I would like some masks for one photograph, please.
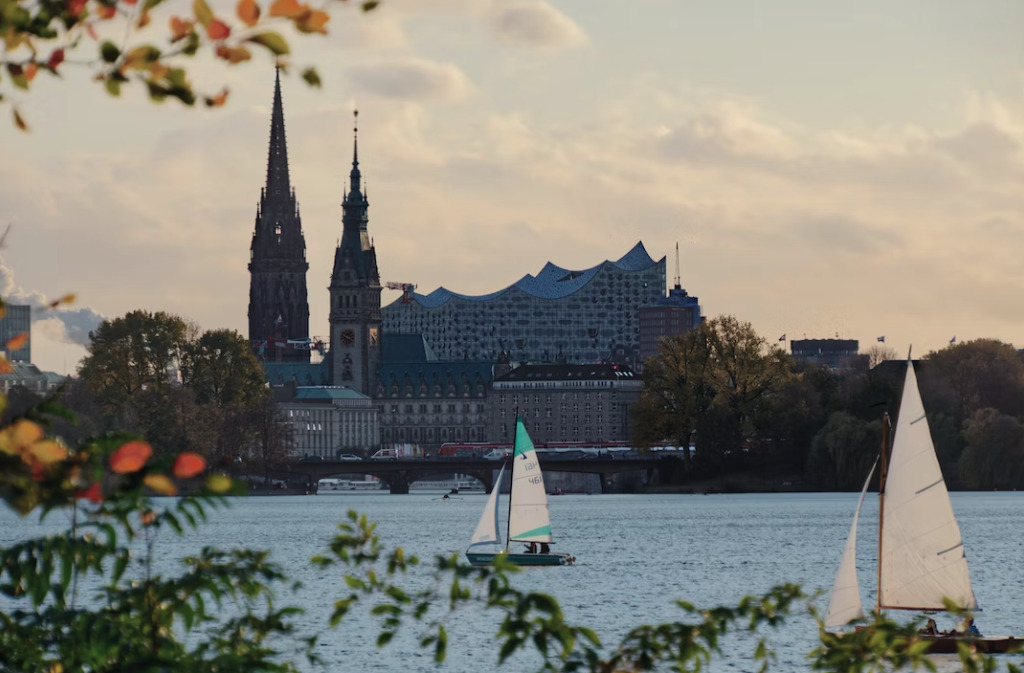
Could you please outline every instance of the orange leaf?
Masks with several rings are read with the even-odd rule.
[[[93,483],[88,488],[79,490],[74,495],[75,499],[85,499],[95,503],[101,503],[103,500],[101,487],[100,487],[99,483]]]
[[[110,458],[111,469],[116,473],[122,474],[135,472],[141,469],[152,454],[152,448],[146,441],[134,440],[124,444],[113,453]]]
[[[0,354],[0,374],[10,374],[14,372],[13,367],[6,357]]]
[[[227,476],[223,474],[211,474],[206,481],[206,485],[209,490],[218,493],[225,493],[232,487],[232,480]]]
[[[306,33],[311,33],[315,32],[323,34],[327,34],[326,25],[331,16],[322,10],[313,10],[296,20],[295,24],[297,29],[301,32]]]
[[[22,419],[17,421],[4,432],[10,439],[13,446],[18,448],[22,447],[26,447],[40,440],[44,435],[44,430],[40,425],[32,421],[26,419]]]
[[[140,519],[141,523],[145,526],[149,526],[156,522],[157,518],[156,513],[151,510],[146,510],[140,514]]]
[[[148,474],[144,479],[144,484],[151,489],[162,495],[171,496],[176,495],[178,491],[177,487],[171,479],[164,475],[160,474]]]
[[[26,65],[24,73],[27,80],[31,82],[34,78],[38,70],[38,65],[34,62],[30,62]]]
[[[291,19],[299,18],[305,13],[309,11],[308,5],[298,2],[298,0],[276,0],[270,5],[269,12],[269,16],[274,17],[285,17]]]
[[[172,15],[170,20],[171,38],[171,43],[176,42],[188,36],[192,30],[193,25],[193,21],[184,20]]]
[[[236,10],[238,16],[244,24],[250,27],[254,26],[258,22],[260,14],[260,6],[253,0],[239,0]]]
[[[227,87],[214,97],[207,97],[205,101],[208,107],[219,107],[224,105],[227,100],[229,92]]]
[[[203,471],[206,467],[206,462],[203,457],[193,452],[183,452],[176,457],[173,467],[173,474],[176,478],[185,479],[194,477]]]
[[[58,462],[67,458],[68,453],[65,447],[58,442],[53,440],[44,440],[33,443],[29,448],[27,452],[36,460],[43,465],[47,465]]]
[[[214,19],[206,26],[208,35],[211,40],[223,40],[230,36],[231,30],[229,26],[218,19]]]
[[[28,340],[28,332],[23,332],[8,340],[6,344],[7,350],[12,351],[23,349]]]
[[[136,27],[141,29],[149,24],[151,20],[150,13],[147,11],[142,11],[136,23]]]
[[[52,70],[62,63],[64,59],[64,49],[55,49],[51,54],[47,62],[47,67]]]
[[[116,8],[112,6],[107,6],[102,4],[97,6],[97,14],[100,18],[105,19],[112,19],[116,14]]]
[[[229,47],[222,45],[215,50],[218,57],[228,61],[233,64],[245,61],[251,59],[251,54],[245,47]]]

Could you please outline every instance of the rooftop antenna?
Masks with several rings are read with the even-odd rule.
[[[675,289],[681,289],[681,281],[679,261],[679,245],[676,241],[676,253],[675,276],[674,280],[675,282]]]

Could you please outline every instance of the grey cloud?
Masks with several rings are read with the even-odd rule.
[[[586,35],[582,29],[566,15],[545,2],[522,2],[502,9],[496,12],[492,19],[492,26],[499,37],[511,43],[523,46],[546,48],[566,48],[580,45],[586,43]]]
[[[1002,130],[990,124],[976,123],[951,136],[940,138],[935,141],[936,148],[947,153],[970,169],[986,168],[990,170],[1003,171],[1022,158],[1021,145],[1019,140]]]
[[[880,252],[884,249],[900,242],[898,237],[890,232],[877,229],[857,220],[840,215],[831,214],[803,217],[796,220],[790,228],[791,233],[797,241],[815,247],[827,249],[830,254],[844,253],[862,256],[869,256]]]
[[[408,60],[387,62],[353,68],[350,73],[350,79],[359,89],[387,98],[411,100],[438,99],[448,100],[460,98],[469,90],[470,86],[467,78],[455,65],[410,59]]]

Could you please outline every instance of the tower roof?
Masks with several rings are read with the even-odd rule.
[[[267,168],[267,176],[266,191],[268,195],[278,195],[287,196],[291,193],[288,163],[287,148],[282,98],[280,84],[280,69],[276,67],[275,78],[275,84],[269,144]]]

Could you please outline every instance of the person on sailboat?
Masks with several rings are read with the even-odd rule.
[[[526,553],[532,554],[537,553],[537,542],[531,542],[526,545]]]
[[[965,635],[980,637],[982,635],[977,627],[973,618],[970,618],[967,622],[965,630]]]
[[[545,554],[551,553],[550,552],[550,547],[548,543],[541,543],[540,548],[540,553]]]
[[[936,621],[932,617],[927,620],[926,626],[922,629],[921,634],[924,635],[935,636],[939,635],[939,633]]]

